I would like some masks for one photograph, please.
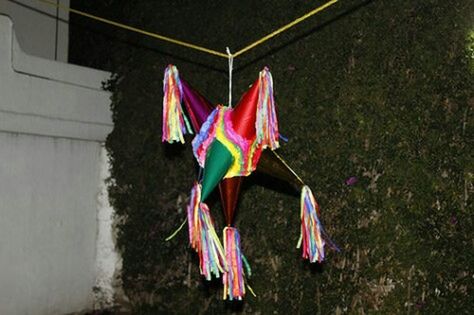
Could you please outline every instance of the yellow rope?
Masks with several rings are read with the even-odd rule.
[[[235,58],[263,43],[296,25],[336,3],[339,0],[331,0],[300,17],[285,25],[271,33],[252,43],[233,54],[228,54],[179,40],[168,37],[141,29],[117,22],[91,14],[62,5],[51,0],[38,0],[38,1],[78,15],[82,16],[107,24],[144,35],[178,45],[193,49],[217,56],[228,59],[229,58]]]
[[[305,20],[310,17],[320,12],[339,1],[337,0],[332,0],[318,7],[304,15],[298,18],[284,26],[278,29],[262,38],[247,46],[233,54],[234,59],[235,58],[244,53],[255,47],[276,36],[294,26]]]
[[[49,5],[57,7],[63,10],[95,20],[107,24],[141,34],[175,44],[193,49],[204,52],[221,57],[228,59],[228,55],[217,51],[193,44],[168,37],[127,25],[107,19],[68,7],[57,3],[50,0],[37,0]]]

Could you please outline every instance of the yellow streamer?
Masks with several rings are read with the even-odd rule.
[[[175,231],[169,236],[164,240],[167,241],[168,241],[175,237],[182,229],[186,223],[187,221],[187,217],[178,228],[176,231]]]
[[[247,284],[247,288],[248,288],[250,293],[255,297],[257,297],[257,296],[254,292],[252,288]]]
[[[181,46],[196,50],[227,59],[231,58],[235,58],[260,45],[270,39],[276,36],[327,8],[339,1],[340,0],[332,0],[320,6],[269,34],[250,44],[233,54],[228,54],[183,41],[175,39],[141,29],[104,18],[65,6],[50,0],[38,0],[38,1],[78,15],[82,16],[107,24],[130,31],[175,44]]]

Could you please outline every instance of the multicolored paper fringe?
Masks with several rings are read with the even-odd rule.
[[[257,143],[261,144],[263,148],[270,147],[271,150],[276,150],[279,146],[279,139],[278,124],[273,93],[273,83],[272,76],[268,68],[266,67],[260,72],[259,81],[259,95],[257,107],[256,132]]]
[[[228,297],[230,301],[235,299],[240,300],[245,296],[245,287],[242,255],[240,245],[240,236],[238,230],[233,227],[226,227],[223,232],[225,252],[228,269],[223,275],[223,286],[224,284],[223,298],[225,301]]]
[[[227,173],[225,174],[224,178],[239,176],[249,176],[256,168],[262,152],[262,146],[258,145],[255,141],[251,141],[244,138],[234,131],[232,121],[230,117],[232,114],[232,108],[218,105],[215,110],[211,113],[206,121],[202,126],[201,129],[192,142],[193,150],[194,155],[200,166],[204,168],[207,155],[207,150],[216,138],[229,150],[233,158],[233,162]]]
[[[198,251],[200,250],[199,245],[199,237],[197,237],[195,229],[195,215],[199,212],[199,208],[201,196],[201,187],[199,183],[195,182],[191,191],[190,197],[190,201],[187,207],[187,213],[189,237],[189,243],[192,248]]]
[[[304,259],[308,259],[311,263],[323,261],[325,256],[324,250],[325,242],[322,236],[323,228],[318,217],[319,211],[319,207],[309,187],[305,185],[302,190],[301,199],[301,235],[297,247],[298,248],[302,247],[302,255]]]
[[[183,135],[187,133],[192,134],[192,129],[184,113],[181,105],[183,93],[182,87],[177,68],[170,64],[165,70],[164,81],[163,115],[162,138],[163,143],[166,141],[170,143],[179,142],[184,143],[184,139]]]
[[[201,189],[199,184],[195,183],[191,193],[191,200],[187,210],[189,233],[189,238],[191,246],[198,253],[200,265],[200,272],[207,280],[211,280],[212,274],[217,277],[227,269],[225,257],[223,248],[215,230],[214,225],[208,206],[204,203],[200,203]]]

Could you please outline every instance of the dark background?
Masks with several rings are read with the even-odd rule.
[[[112,162],[110,195],[117,214],[118,244],[123,256],[123,287],[136,314],[219,314],[237,312],[256,314],[470,314],[474,308],[473,194],[474,20],[474,4],[471,0],[375,1],[345,0],[235,60],[234,99],[238,98],[255,79],[263,66],[268,65],[272,71],[281,133],[290,139],[278,151],[311,187],[322,208],[322,222],[342,252],[329,251],[327,261],[321,265],[304,263],[295,247],[299,234],[299,198],[289,187],[254,174],[246,181],[235,222],[241,232],[243,250],[254,270],[250,283],[258,297],[248,295],[243,303],[222,302],[220,281],[206,283],[199,277],[197,256],[187,247],[187,232],[183,231],[168,243],[163,241],[185,218],[184,207],[197,169],[188,145],[161,144],[162,76],[167,63],[175,63],[183,77],[214,103],[227,102],[227,60],[99,24],[71,15],[70,61],[74,63],[112,71],[115,77],[105,86],[113,91],[112,106],[115,127],[107,142]],[[224,52],[227,45],[234,52],[324,2],[320,1],[192,1],[188,0],[172,1],[73,1],[72,7],[148,30]],[[215,195],[210,204],[219,231],[223,223],[218,199]],[[357,184],[347,186],[345,179],[355,176]]]

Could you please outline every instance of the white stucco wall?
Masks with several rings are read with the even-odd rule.
[[[114,251],[111,227],[113,212],[106,199],[104,181],[108,166],[103,142],[112,128],[109,93],[100,89],[101,82],[109,78],[109,73],[56,62],[27,55],[21,49],[15,37],[11,20],[0,14],[0,314],[11,315],[22,314],[47,315],[64,314],[91,309],[98,304],[93,288],[99,285],[103,301],[100,305],[110,305],[113,301],[112,278],[119,260]]]
[[[59,10],[52,6],[40,2],[36,0],[0,0],[0,13],[10,16],[14,23],[17,37],[20,44],[27,54],[33,55],[52,60],[67,62],[68,58],[68,51],[69,13],[63,10]],[[55,2],[68,7],[70,0],[52,0]]]
[[[95,246],[97,226],[95,197],[97,193],[98,182],[100,147],[92,142],[9,133],[0,133],[0,198],[1,202],[0,209],[1,222],[0,227],[0,314],[63,314],[73,311],[79,311],[92,306],[92,288],[94,284]]]
[[[115,244],[115,234],[113,229],[115,212],[109,202],[109,197],[107,187],[107,182],[110,176],[109,168],[110,166],[106,149],[102,147],[100,157],[100,188],[98,196],[97,231],[95,265],[96,263],[96,271],[94,291],[94,309],[103,309],[108,308],[117,304],[116,298],[125,299],[121,291],[121,285],[120,272],[122,268],[122,261],[120,256],[117,252]]]

